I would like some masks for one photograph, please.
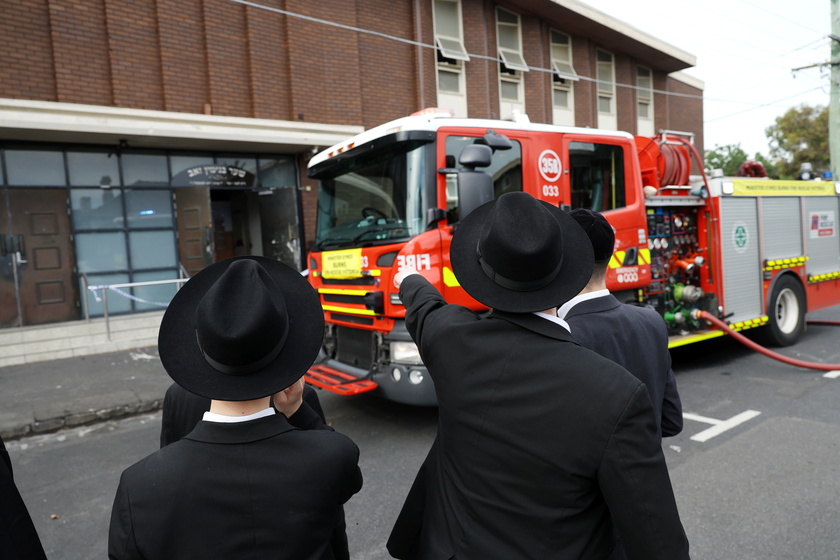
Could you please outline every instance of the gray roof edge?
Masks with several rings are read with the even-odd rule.
[[[666,54],[683,62],[688,66],[696,66],[696,56],[656,37],[640,30],[579,0],[549,0],[553,3],[603,25],[625,36]]]

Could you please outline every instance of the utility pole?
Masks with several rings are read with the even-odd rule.
[[[829,144],[830,162],[833,179],[836,182],[840,181],[840,65],[833,63],[830,68],[829,128]],[[831,0],[831,39],[831,61],[840,61],[840,5],[840,0]]]

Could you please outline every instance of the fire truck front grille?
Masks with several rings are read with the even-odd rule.
[[[365,300],[364,296],[355,295],[333,294],[322,294],[323,301],[329,303],[348,303],[352,304],[365,305]]]
[[[373,333],[369,331],[344,327],[337,327],[337,343],[336,358],[341,362],[349,364],[362,369],[369,369],[372,363],[373,349]]]

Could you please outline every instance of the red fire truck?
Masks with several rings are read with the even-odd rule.
[[[327,325],[322,359],[310,369],[305,379],[311,384],[346,396],[375,390],[388,399],[409,404],[434,405],[434,386],[404,325],[405,310],[391,280],[400,267],[415,267],[434,283],[447,300],[481,311],[483,307],[464,292],[451,269],[449,246],[460,219],[480,205],[507,192],[521,190],[561,208],[587,207],[604,213],[616,232],[616,247],[607,275],[608,288],[623,302],[652,306],[663,316],[671,335],[671,348],[726,334],[706,316],[735,330],[753,329],[770,345],[792,345],[805,330],[805,313],[840,303],[840,239],[837,228],[840,183],[706,177],[690,136],[667,131],[652,139],[621,132],[521,122],[454,118],[432,112],[399,119],[366,131],[316,155],[309,164],[309,176],[319,180],[316,239],[308,259],[309,279],[320,295]]]

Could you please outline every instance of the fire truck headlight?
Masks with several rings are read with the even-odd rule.
[[[423,364],[417,347],[413,342],[407,341],[390,341],[390,358],[392,362],[416,365]]]
[[[424,378],[424,372],[420,370],[410,370],[408,378],[410,383],[416,385],[420,384]]]
[[[391,374],[391,376],[394,382],[398,382],[401,380],[402,376],[402,371],[398,368],[393,368]]]

